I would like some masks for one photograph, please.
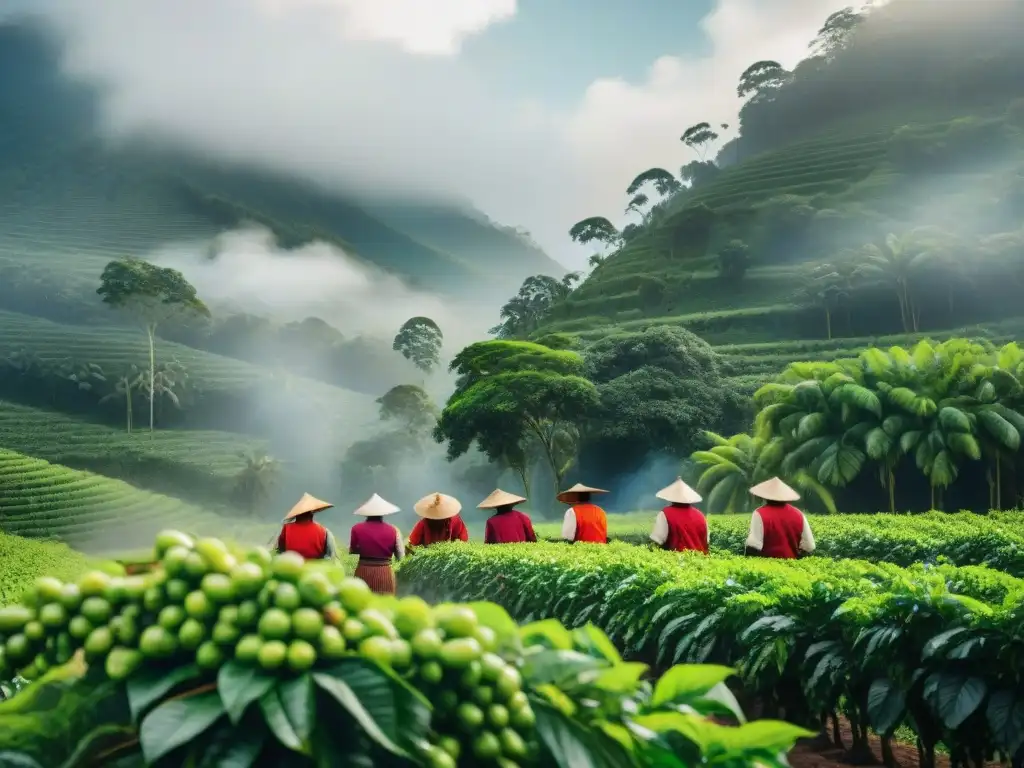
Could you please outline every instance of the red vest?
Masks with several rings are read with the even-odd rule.
[[[595,504],[585,503],[572,506],[576,520],[576,532],[574,542],[607,543],[607,521],[605,511]]]
[[[283,544],[282,551],[291,551],[296,552],[307,559],[316,559],[323,558],[325,552],[327,539],[327,530],[317,522],[311,520],[288,523],[282,527],[281,539]]]
[[[668,526],[668,537],[664,545],[665,550],[676,551],[698,551],[708,554],[708,529],[707,522],[703,514],[696,508],[691,505],[681,507],[675,506],[667,506],[663,510]]]
[[[791,559],[797,559],[804,523],[804,517],[800,510],[789,504],[781,506],[762,506],[757,511],[763,523],[763,543],[761,555],[765,557]]]

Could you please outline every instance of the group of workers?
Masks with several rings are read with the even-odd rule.
[[[405,543],[398,528],[385,522],[384,518],[401,510],[376,494],[354,512],[365,519],[351,528],[349,552],[359,558],[355,576],[364,580],[376,594],[394,594],[397,589],[392,562],[405,556],[406,548],[425,547],[439,542],[468,541],[469,533],[460,515],[462,505],[455,497],[437,492],[420,499],[413,507],[419,519]],[[749,488],[749,493],[765,502],[752,515],[744,552],[748,555],[792,560],[815,551],[815,542],[806,516],[791,503],[800,499],[799,494],[776,477]],[[668,503],[656,516],[650,538],[655,545],[668,551],[696,551],[708,554],[710,538],[707,518],[695,505],[703,498],[680,478],[655,495]],[[315,514],[333,506],[306,493],[287,515],[277,542],[277,551],[294,551],[308,559],[333,558],[338,553],[332,533],[313,519]],[[569,506],[564,516],[561,535],[568,542],[607,544],[607,513],[591,499],[608,491],[576,483],[555,498]],[[497,489],[476,506],[480,509],[494,511],[486,522],[484,544],[502,544],[538,541],[529,516],[515,508],[526,498]]]

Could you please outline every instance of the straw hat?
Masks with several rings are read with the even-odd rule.
[[[694,504],[702,501],[702,497],[698,493],[679,478],[675,482],[659,491],[656,495],[657,498],[673,503],[686,504]]]
[[[570,488],[558,494],[555,498],[560,502],[572,504],[576,501],[579,494],[583,493],[602,494],[609,492],[606,490],[587,486],[580,483],[577,483]]]
[[[399,507],[387,501],[374,492],[370,499],[354,511],[354,514],[367,517],[376,517],[389,515],[400,511]]]
[[[441,520],[452,518],[461,511],[461,503],[453,497],[442,493],[433,493],[419,500],[413,507],[416,514],[426,519]]]
[[[287,514],[284,519],[286,521],[292,520],[303,514],[319,512],[334,506],[333,504],[321,500],[314,497],[308,493],[304,493],[300,500],[297,502]]]
[[[503,506],[521,503],[526,501],[526,498],[506,492],[500,489],[495,489],[490,495],[477,505],[477,509],[491,509]]]
[[[796,501],[800,499],[800,495],[777,477],[774,477],[749,489],[749,494],[769,501],[788,502]]]

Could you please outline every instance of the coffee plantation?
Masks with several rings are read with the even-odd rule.
[[[793,722],[839,735],[838,716],[845,715],[853,729],[853,742],[844,745],[866,759],[871,731],[882,737],[883,754],[891,747],[891,737],[902,724],[915,728],[921,766],[932,766],[940,745],[961,763],[995,756],[1024,758],[1024,610],[1024,580],[982,566],[920,565],[904,569],[890,564],[813,558],[792,562],[723,556],[679,555],[615,543],[608,545],[440,545],[418,554],[402,565],[399,577],[407,589],[428,599],[476,599],[486,595],[523,621],[549,617],[575,627],[590,622],[601,628],[627,657],[654,665],[722,663],[738,668],[745,695]]]
[[[155,540],[156,567],[148,573],[123,577],[93,570],[72,581],[40,576],[19,601],[0,608],[0,677],[34,681],[0,708],[0,758],[24,765],[294,765],[497,766],[538,765],[651,766],[784,764],[784,755],[807,730],[768,720],[746,723],[725,682],[733,673],[728,667],[676,666],[654,680],[647,665],[623,661],[607,636],[590,624],[570,631],[554,620],[518,627],[503,609],[492,603],[430,605],[418,597],[380,597],[330,564],[307,562],[292,552],[273,556],[261,548],[238,552],[215,538],[197,540],[169,530]],[[75,706],[77,715],[56,726],[50,712],[66,701]],[[714,723],[709,716],[729,718],[735,725]],[[84,701],[89,701],[93,717],[82,717]]]

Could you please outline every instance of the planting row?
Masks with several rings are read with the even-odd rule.
[[[0,532],[0,606],[15,602],[39,575],[49,574],[62,579],[75,578],[86,570],[88,563],[85,557],[64,545],[55,542],[33,541]]]
[[[155,540],[159,567],[143,575],[123,577],[91,572],[70,583],[46,576],[37,580],[21,602],[0,609],[0,679],[16,673],[35,682],[0,706],[0,753],[24,766],[121,764],[142,765],[377,765],[439,768],[539,766],[613,768],[624,766],[785,766],[784,756],[806,731],[783,722],[744,723],[737,703],[723,684],[733,671],[714,667],[673,667],[651,685],[646,665],[623,661],[606,635],[591,625],[571,632],[554,621],[519,627],[497,604],[429,605],[419,598],[376,597],[362,580],[345,578],[337,569],[287,553],[272,557],[265,549],[233,550],[217,539],[194,539],[168,530]],[[733,725],[714,724],[708,715],[732,719]]]
[[[125,544],[126,540],[147,531],[149,535],[169,522],[184,526],[201,525],[217,518],[199,508],[170,497],[141,490],[124,482],[83,471],[74,470],[0,448],[0,526],[6,532],[32,538],[55,537],[77,547],[112,549]]]
[[[883,736],[887,762],[892,762],[887,740],[903,724],[916,729],[922,767],[933,767],[936,748],[943,744],[959,763],[980,762],[995,753],[1024,758],[1024,581],[981,567],[925,566],[903,569],[890,565],[816,558],[793,562],[728,557],[678,556],[623,545],[567,547],[543,544],[496,547],[443,545],[415,554],[399,569],[401,588],[430,598],[495,600],[520,620],[554,618],[574,627],[593,621],[629,656],[654,663],[722,663],[739,668],[745,695],[757,697],[771,714],[780,713],[789,721],[825,731],[830,720],[837,738],[837,712],[847,715],[853,727],[852,751],[867,754],[869,728]]]
[[[846,558],[889,563],[905,567],[920,563],[949,562],[956,565],[986,565],[1015,576],[1024,577],[1024,514],[1016,512],[995,512],[985,515],[934,512],[913,516],[882,513],[870,515],[807,515],[817,542],[816,555],[836,559]],[[750,519],[749,515],[712,515],[708,517],[712,553],[743,555]],[[608,516],[608,534],[610,539],[637,545],[649,544],[655,512]],[[554,540],[560,539],[560,524],[542,523],[534,526],[539,537]]]

